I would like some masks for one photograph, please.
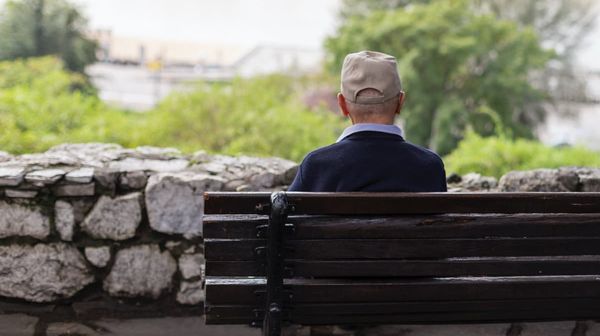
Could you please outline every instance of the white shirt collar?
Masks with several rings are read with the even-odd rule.
[[[366,131],[370,131],[379,132],[397,135],[404,138],[403,131],[399,126],[395,125],[380,124],[368,123],[359,123],[346,128],[337,140],[336,142],[339,142],[343,140],[347,137],[355,133]]]

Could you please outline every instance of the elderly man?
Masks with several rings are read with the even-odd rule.
[[[443,161],[436,153],[405,141],[402,130],[394,124],[395,117],[400,114],[405,98],[398,73],[396,59],[392,56],[369,50],[347,55],[344,61],[341,74],[341,91],[338,95],[338,103],[342,113],[351,119],[353,125],[345,129],[335,144],[313,151],[305,157],[289,190],[293,191],[330,192],[358,191],[377,192],[434,192],[447,190]]]

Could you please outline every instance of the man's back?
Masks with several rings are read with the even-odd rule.
[[[446,184],[444,167],[442,161],[438,155],[430,151],[407,142],[401,136],[379,132],[365,131],[352,134],[335,144],[314,151],[307,156],[301,165],[294,181],[290,187],[289,191],[335,192],[354,191],[377,192],[427,192],[446,191]]]

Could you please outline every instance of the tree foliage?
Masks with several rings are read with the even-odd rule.
[[[0,62],[0,150],[17,153],[42,151],[51,146],[64,142],[107,141],[128,144],[128,128],[131,124],[131,114],[110,108],[99,100],[82,75],[65,71],[61,61],[53,57]]]
[[[521,139],[512,140],[502,136],[482,137],[470,131],[454,152],[444,158],[447,173],[455,173],[463,175],[472,172],[478,173],[489,176],[499,177],[512,170],[526,170],[540,168],[556,168],[564,166],[600,167],[600,153],[581,147],[548,147],[536,141]]]
[[[78,8],[65,0],[8,0],[0,12],[0,60],[8,60],[29,57],[49,55],[59,55],[70,70],[83,72],[84,67],[96,60],[96,42],[86,37],[85,32],[87,25],[87,21]]]
[[[0,150],[15,153],[38,152],[63,142],[113,142],[129,147],[145,145],[178,147],[188,153],[200,150],[230,154],[275,155],[294,160],[299,160],[312,149],[332,143],[343,128],[345,123],[341,118],[333,115],[324,108],[314,111],[307,108],[300,102],[300,94],[307,87],[311,87],[311,81],[283,76],[270,76],[251,79],[239,79],[231,83],[214,84],[202,83],[185,92],[172,94],[154,109],[145,113],[130,112],[112,108],[103,103],[87,85],[84,76],[64,70],[62,62],[53,56],[33,59],[0,62]]]
[[[521,27],[530,27],[535,30],[543,46],[554,50],[556,54],[553,63],[537,75],[537,79],[534,84],[539,88],[549,93],[550,97],[564,97],[585,99],[585,83],[577,74],[575,63],[575,56],[583,45],[586,37],[592,32],[597,20],[600,9],[596,0],[499,0],[469,0],[470,6],[473,11],[492,14],[500,19],[513,21]],[[436,0],[344,0],[340,13],[343,21],[353,16],[367,16],[374,11],[383,10],[393,10],[419,4],[427,4]]]
[[[494,135],[500,128],[510,130],[513,136],[533,137],[532,129],[543,117],[543,111],[529,108],[544,97],[530,85],[529,76],[533,70],[542,69],[553,54],[541,48],[538,38],[532,29],[520,28],[514,23],[497,19],[493,15],[477,14],[471,11],[469,1],[435,1],[427,5],[416,5],[391,11],[376,11],[365,17],[353,16],[344,22],[335,36],[326,40],[326,48],[329,53],[329,68],[337,73],[347,53],[363,49],[378,50],[398,57],[400,73],[408,97],[402,114],[409,140],[432,148],[443,154],[449,153],[463,136],[465,129],[470,126],[479,134]]]
[[[230,84],[200,84],[190,92],[172,94],[155,109],[148,113],[148,122],[144,137],[140,142],[164,146],[174,146],[188,150],[203,148],[218,153],[273,155],[300,161],[310,150],[332,143],[344,127],[344,122],[340,117],[333,115],[324,108],[313,111],[303,105],[297,92],[304,92],[303,81],[283,75],[273,75],[251,79],[238,79]]]

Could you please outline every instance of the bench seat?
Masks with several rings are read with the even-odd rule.
[[[468,323],[594,319],[600,316],[600,193],[279,193],[206,193],[203,227],[206,264],[206,324],[250,324],[263,327],[268,335],[279,335],[281,322],[309,325],[339,324]]]

